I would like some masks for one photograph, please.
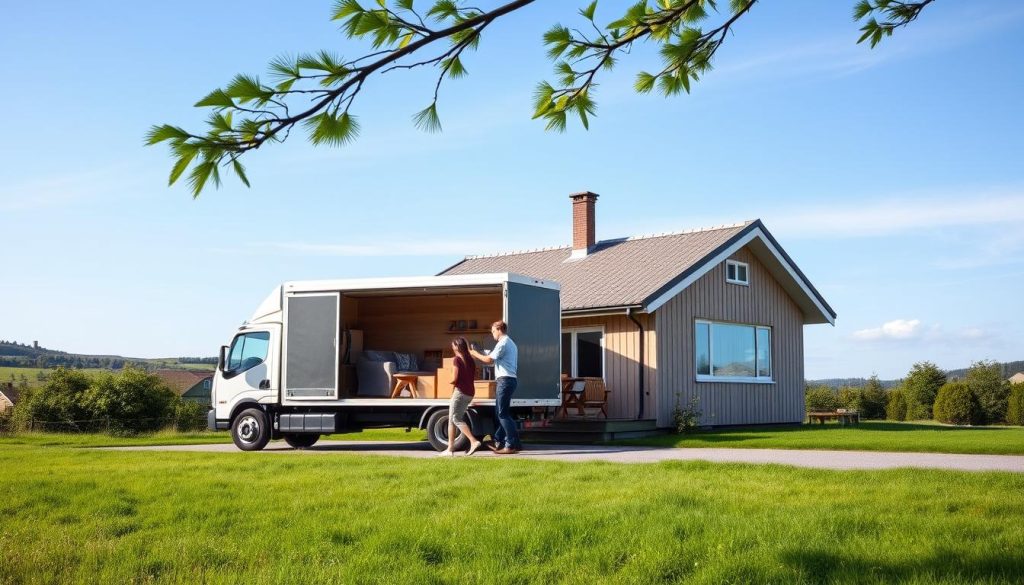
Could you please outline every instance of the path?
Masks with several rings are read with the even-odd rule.
[[[848,451],[715,448],[656,448],[652,447],[529,445],[527,449],[515,456],[498,456],[483,449],[472,457],[581,462],[598,461],[621,463],[651,463],[663,461],[695,461],[790,465],[801,467],[842,470],[857,469],[873,470],[906,467],[974,471],[1002,471],[1024,473],[1024,456]],[[340,441],[321,441],[310,449],[294,450],[281,441],[274,441],[262,453],[303,455],[316,454],[356,454],[432,458],[438,455],[424,442]],[[111,449],[131,451],[180,451],[217,453],[239,451],[233,444],[117,447]]]

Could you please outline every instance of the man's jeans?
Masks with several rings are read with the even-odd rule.
[[[516,423],[511,414],[511,403],[512,397],[517,387],[517,377],[499,377],[496,381],[496,406],[495,410],[497,421],[497,428],[493,435],[496,446],[517,449],[521,448]]]

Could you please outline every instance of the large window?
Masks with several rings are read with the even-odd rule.
[[[227,370],[233,374],[238,374],[264,362],[267,356],[270,336],[269,332],[252,332],[236,336],[232,343],[229,353]]]
[[[562,331],[562,374],[573,377],[604,377],[604,363],[603,330],[599,328],[576,328]]]
[[[696,377],[697,381],[732,381],[765,383],[772,382],[771,331],[769,327],[697,320],[695,324],[695,355]]]

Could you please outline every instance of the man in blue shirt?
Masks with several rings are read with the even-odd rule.
[[[497,420],[497,428],[493,434],[494,444],[492,448],[497,454],[514,454],[522,450],[515,421],[511,414],[511,400],[517,386],[517,369],[518,355],[517,346],[507,334],[507,324],[500,320],[491,325],[491,334],[497,343],[488,355],[484,355],[471,348],[470,352],[474,358],[485,364],[493,364],[495,368],[496,386],[496,403],[495,412]]]

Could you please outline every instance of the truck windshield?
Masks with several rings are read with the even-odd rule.
[[[243,372],[262,363],[266,358],[268,350],[270,336],[269,332],[251,332],[236,336],[231,345],[228,362],[228,371],[235,373]]]

